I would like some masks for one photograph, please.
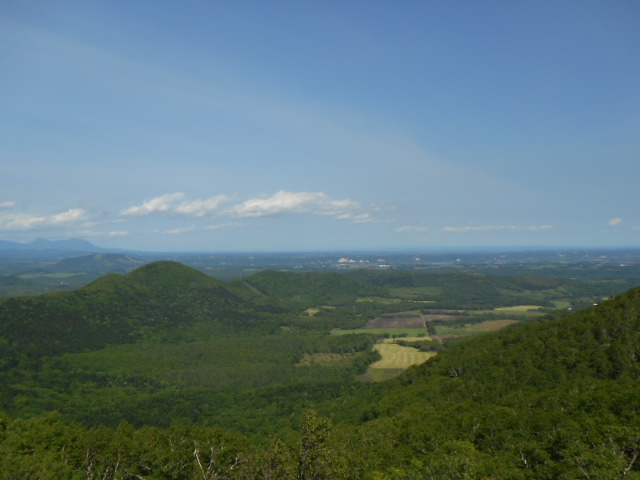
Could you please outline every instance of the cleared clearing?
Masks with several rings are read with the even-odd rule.
[[[352,358],[353,358],[353,354],[325,353],[315,353],[313,354],[304,354],[296,366],[307,366],[311,365],[334,366],[345,362]]]
[[[414,348],[402,346],[394,343],[394,339],[385,339],[384,342],[376,344],[373,348],[379,352],[382,358],[370,365],[366,372],[358,378],[362,381],[369,382],[378,382],[390,379],[402,373],[406,368],[423,363],[430,358],[437,354],[434,352],[422,352]]]
[[[378,297],[360,297],[355,301],[360,303],[365,302],[373,302],[385,304],[392,304],[401,302],[402,300],[394,298]]]
[[[502,313],[507,313],[507,314],[511,313],[516,314],[521,313],[519,314],[530,312],[534,312],[541,309],[543,306],[535,305],[516,305],[518,306],[503,307],[499,307],[494,309],[494,311]]]
[[[362,333],[375,335],[408,336],[416,336],[416,334],[423,334],[425,340],[428,335],[428,329],[424,328],[420,329],[415,329],[399,328],[395,329],[391,328],[381,328],[377,329],[371,328],[362,328],[358,329],[331,329],[331,335],[363,334]]]
[[[375,344],[374,348],[381,354],[382,358],[370,365],[370,369],[405,369],[413,365],[418,365],[437,354],[433,352],[423,352],[411,347],[407,347],[393,343],[387,342]]]

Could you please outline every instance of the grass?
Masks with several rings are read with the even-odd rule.
[[[538,310],[544,307],[537,305],[516,305],[518,306],[502,307],[498,307],[493,310],[496,312],[507,314],[539,314]]]
[[[398,287],[394,288],[390,288],[390,292],[392,296],[401,298],[406,299],[425,299],[425,297],[437,297],[443,294],[444,290],[442,287]]]
[[[486,332],[499,330],[507,326],[519,322],[516,320],[489,320],[467,327],[470,329]]]
[[[360,303],[367,302],[373,302],[383,304],[393,304],[401,302],[402,300],[394,298],[378,297],[372,296],[374,297],[361,297],[356,300],[356,302]]]
[[[366,372],[358,377],[358,380],[365,382],[381,382],[395,377],[401,374],[405,370],[404,368],[398,369],[373,369],[369,368]]]
[[[419,336],[408,336],[404,337],[404,336],[400,338],[390,339],[385,339],[385,341],[392,342],[399,340],[410,342],[426,341],[431,340],[432,340],[431,337],[427,336],[417,337]]]
[[[331,331],[331,335],[338,335],[359,334],[366,333],[364,334],[382,335],[387,334],[390,336],[398,336],[402,335],[409,336],[416,336],[422,333],[425,337],[422,338],[424,339],[428,338],[428,329],[409,329],[403,328],[395,329],[385,328],[377,329],[362,328],[358,329],[334,329]]]
[[[75,276],[84,275],[84,273],[31,273],[19,275],[19,278],[27,280],[44,277],[47,278],[67,278]]]
[[[296,366],[308,366],[312,365],[331,366],[339,365],[348,361],[353,358],[354,355],[350,353],[346,354],[334,353],[315,353],[313,354],[304,354]]]
[[[377,344],[374,347],[380,354],[382,358],[370,365],[368,370],[361,378],[361,380],[368,381],[382,381],[400,374],[407,368],[413,365],[421,364],[437,354],[433,352],[422,352],[414,348],[402,346],[392,342],[392,340],[388,340]]]
[[[472,327],[454,327],[443,325],[435,325],[436,335],[445,335],[468,336],[480,334],[481,330],[470,328]]]

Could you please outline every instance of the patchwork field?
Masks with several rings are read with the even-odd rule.
[[[377,335],[400,336],[404,337],[409,336],[423,335],[423,337],[428,336],[428,330],[425,328],[418,329],[412,328],[362,328],[358,329],[332,329],[331,335],[367,334]]]
[[[423,315],[425,322],[445,322],[462,318],[462,316],[453,314],[427,314]],[[455,313],[459,313],[459,311],[455,311]]]
[[[384,314],[370,321],[365,325],[364,329],[425,329],[425,322],[423,314]]]

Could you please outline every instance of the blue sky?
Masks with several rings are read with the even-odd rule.
[[[309,250],[513,246],[640,246],[640,3],[633,1],[293,1],[51,1],[5,0],[0,5],[0,239],[18,241],[80,237],[102,246],[150,250],[217,251]]]

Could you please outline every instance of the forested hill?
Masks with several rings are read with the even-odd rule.
[[[337,421],[353,425],[342,429],[343,441],[362,447],[353,451],[354,469],[359,465],[372,470],[388,471],[392,463],[399,478],[639,478],[640,438],[640,287],[601,304],[561,319],[516,326],[457,345],[420,366],[411,368],[401,376],[369,392],[367,398],[361,396],[342,399],[328,410]],[[364,438],[378,438],[375,447],[358,443]],[[353,441],[355,431],[359,441]]]
[[[126,275],[109,274],[76,291],[49,294],[33,297],[8,298],[0,302],[0,335],[8,345],[5,349],[17,354],[28,352],[30,356],[44,356],[102,348],[108,344],[120,344],[140,340],[167,339],[188,331],[199,324],[210,332],[253,327],[260,317],[250,303],[229,291],[222,282],[189,267],[173,262],[157,262],[142,267]]]
[[[320,305],[324,303],[330,303],[335,305],[348,304],[355,302],[357,298],[376,295],[388,295],[388,289],[374,285],[369,282],[337,273],[304,272],[299,273],[284,271],[265,270],[254,274],[244,279],[236,280],[231,283],[238,288],[243,288],[258,294],[266,295],[286,301],[311,305]]]

